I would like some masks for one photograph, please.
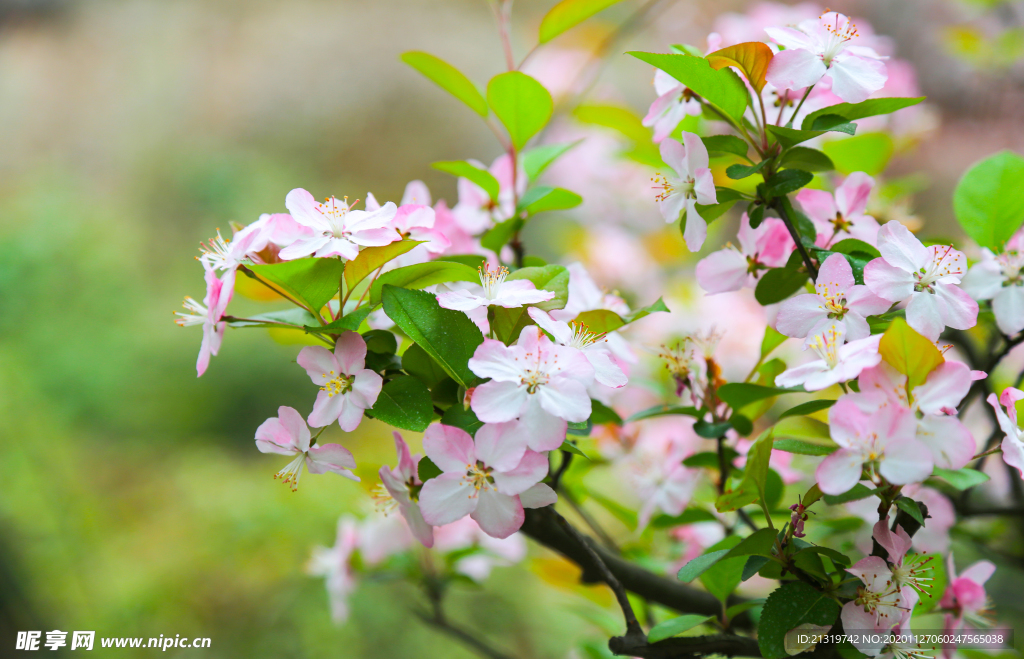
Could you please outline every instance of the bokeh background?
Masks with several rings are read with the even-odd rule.
[[[230,332],[207,375],[197,381],[193,367],[200,334],[171,323],[184,294],[202,297],[202,272],[193,259],[199,240],[283,208],[284,193],[297,186],[328,194],[398,199],[409,179],[425,179],[437,197],[455,198],[454,180],[429,168],[431,161],[474,157],[489,163],[499,149],[473,114],[399,62],[399,53],[417,48],[440,55],[481,83],[504,67],[491,13],[484,0],[4,0],[0,2],[0,657],[10,654],[16,630],[96,630],[98,636],[209,636],[212,649],[176,652],[215,657],[472,657],[408,614],[419,595],[402,583],[365,583],[354,597],[352,618],[344,627],[331,624],[322,582],[303,573],[312,545],[332,543],[338,513],[372,509],[366,489],[338,478],[309,478],[296,495],[270,478],[281,465],[253,448],[253,429],[283,404],[308,407],[309,384],[293,362],[296,347],[262,333]],[[950,206],[952,186],[970,163],[1003,147],[1024,151],[1024,3],[942,0],[833,0],[831,8],[863,17],[894,39],[896,54],[913,63],[941,127],[924,133],[891,164],[893,175],[921,173],[910,207],[933,234],[957,233]],[[455,592],[450,612],[523,657],[560,657],[593,627],[570,612],[577,595],[551,583],[572,580],[540,559],[495,571],[485,587]],[[747,8],[743,1],[666,0],[654,23],[618,42],[593,92],[644,112],[653,98],[648,67],[618,54],[629,49],[665,50],[670,43],[701,43],[717,13]],[[584,52],[640,4],[629,0],[552,44],[549,55]],[[369,421],[348,442],[369,475],[393,457],[388,430]],[[1009,557],[989,590],[1010,619],[1023,617],[1021,563]],[[513,42],[519,55],[530,47],[550,0],[518,0],[515,5]],[[527,249],[547,256],[572,249],[573,232],[554,222],[531,228]],[[685,256],[678,233],[669,233],[673,254]],[[641,221],[658,223],[653,202]]]

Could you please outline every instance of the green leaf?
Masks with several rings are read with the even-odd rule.
[[[708,592],[724,603],[731,594],[741,582],[741,574],[746,560],[743,556],[736,557],[731,554],[742,542],[738,536],[733,535],[726,538],[709,548],[713,551],[729,547],[729,553],[702,572],[699,578]]]
[[[682,581],[687,583],[691,582],[712,566],[724,558],[731,550],[731,548],[726,548],[706,553],[693,559],[684,565],[677,573],[677,578]]]
[[[1024,224],[1024,157],[1007,150],[998,153],[978,162],[970,167],[956,186],[953,197],[953,204],[956,217],[966,234],[982,247],[1001,252],[1004,243]]]
[[[880,340],[879,351],[883,359],[899,372],[908,376],[908,389],[912,389],[924,382],[930,372],[945,361],[942,354],[933,343],[910,327],[903,318],[896,317],[892,322]]]
[[[483,342],[483,337],[476,325],[462,312],[441,308],[433,294],[388,285],[384,287],[382,298],[385,313],[399,328],[425,351],[456,381],[467,388],[475,385],[479,380],[468,367],[468,360],[472,357],[477,346]]]
[[[871,99],[858,103],[842,103],[826,107],[809,114],[802,122],[802,128],[807,129],[811,128],[819,118],[825,115],[835,115],[841,117],[847,121],[852,121],[863,118],[891,113],[901,109],[915,105],[923,101],[925,97],[909,98],[888,97],[884,98]]]
[[[306,309],[290,308],[262,314],[247,316],[245,320],[227,320],[228,327],[237,328],[261,328],[304,329],[308,328],[317,331],[322,330],[315,319]]]
[[[852,136],[856,133],[857,125],[846,121],[843,117],[833,114],[828,114],[817,117],[811,126],[811,130],[818,130],[840,132],[845,133]]]
[[[536,79],[517,71],[512,71],[496,75],[487,85],[487,99],[489,104],[508,131],[513,145],[517,150],[521,148],[546,125],[552,113],[553,103],[550,93]]]
[[[546,186],[538,186],[528,190],[520,201],[519,211],[531,216],[541,212],[570,209],[580,205],[582,201],[582,197],[575,193],[563,188],[554,188]]]
[[[591,332],[598,333],[611,332],[656,312],[670,312],[660,297],[656,302],[630,313],[624,318],[612,311],[604,309],[600,309],[582,312],[575,318],[573,322],[587,326]]]
[[[850,490],[845,493],[837,495],[823,495],[824,502],[829,505],[835,505],[863,499],[878,494],[882,488],[870,489],[862,484],[858,483]]]
[[[701,412],[696,408],[692,406],[674,405],[657,405],[633,414],[625,420],[625,424],[649,418],[672,415],[685,415],[697,418],[701,417]]]
[[[374,405],[368,412],[375,418],[395,427],[416,432],[423,432],[429,425],[433,416],[433,405],[430,392],[421,380],[409,376],[400,376],[391,380],[384,385]]]
[[[538,304],[532,305],[546,311],[564,308],[568,298],[568,286],[570,278],[569,271],[562,265],[548,265],[540,267],[529,267],[521,268],[509,274],[505,281],[522,280],[529,280],[534,284],[537,290],[546,290],[556,293],[552,299]]]
[[[815,456],[822,456],[829,455],[838,449],[837,445],[830,446],[803,441],[795,439],[783,438],[774,440],[774,449],[790,453]]]
[[[432,387],[445,379],[447,375],[443,368],[434,360],[419,345],[414,343],[407,348],[402,356],[402,368],[410,375],[420,380],[428,387]]]
[[[744,582],[748,580],[762,569],[766,565],[771,561],[767,556],[752,555],[748,557],[741,574],[741,581]]]
[[[693,430],[699,436],[708,439],[714,439],[724,437],[725,433],[733,426],[728,421],[715,423],[709,422],[703,419],[698,419],[693,426]]]
[[[249,265],[245,267],[264,279],[269,281],[306,304],[315,311],[320,310],[333,297],[338,293],[345,266],[344,262],[337,259],[304,258],[280,263],[261,265]]]
[[[775,138],[784,149],[789,149],[803,142],[820,136],[831,130],[845,133],[848,129],[845,124],[841,124],[831,129],[813,130],[799,130],[791,128],[771,125],[768,125],[767,129]]]
[[[812,148],[796,146],[786,151],[782,157],[780,163],[780,168],[786,168],[799,169],[810,172],[832,171],[835,167],[829,156],[822,152]]]
[[[726,619],[734,619],[739,614],[764,604],[766,598],[756,598],[739,603],[730,607],[726,611]],[[752,557],[755,558],[763,558],[761,557]]]
[[[524,222],[521,217],[514,217],[497,224],[486,232],[481,238],[481,245],[485,248],[497,253],[501,251],[502,247],[511,240],[514,234],[522,229]]]
[[[765,159],[754,165],[747,166],[740,164],[733,164],[726,169],[726,175],[731,179],[738,180],[746,178],[761,171],[771,159]]]
[[[827,409],[835,404],[836,400],[812,400],[793,407],[779,415],[779,420],[789,417],[809,415],[822,410]],[[778,448],[778,439],[776,442],[776,448]]]
[[[382,246],[374,246],[364,247],[355,258],[346,264],[344,272],[345,280],[349,288],[354,287],[370,274],[397,257],[408,252],[424,241],[405,240],[398,241]]]
[[[803,624],[827,626],[834,624],[840,613],[840,604],[810,585],[799,580],[783,584],[768,597],[762,612],[759,626],[758,643],[764,659],[781,659],[788,656],[784,641],[786,633]]]
[[[768,196],[772,198],[781,197],[789,194],[801,188],[809,183],[813,178],[812,173],[797,169],[787,169],[777,173],[765,180],[765,190]]]
[[[879,258],[881,255],[877,248],[863,241],[851,238],[847,238],[836,243],[830,246],[829,250],[835,253],[841,253],[847,255],[866,255],[872,258]]]
[[[719,456],[716,451],[706,451],[693,454],[683,460],[683,465],[689,467],[719,469],[720,465]],[[723,447],[723,456],[727,464],[731,464],[739,455],[734,449],[727,447]]]
[[[395,336],[392,332],[385,330],[378,330],[372,329],[367,332],[362,334],[368,352],[386,355],[394,355],[397,351],[398,344]]]
[[[514,343],[519,337],[522,331],[526,326],[534,324],[527,311],[528,307],[503,308],[498,306],[488,308],[488,316],[491,328],[497,338],[507,345]]]
[[[769,466],[769,461],[773,444],[773,429],[768,429],[760,435],[749,450],[742,478],[738,486],[732,490],[726,487],[726,491],[716,500],[715,507],[720,512],[729,512],[754,502],[760,499],[765,510],[766,519],[770,520],[765,502],[765,488]]]
[[[520,161],[527,175],[529,181],[533,181],[550,165],[556,160],[583,141],[583,139],[568,143],[542,145],[523,151],[520,157]]]
[[[740,556],[758,555],[768,557],[774,556],[773,549],[775,545],[777,534],[775,530],[768,528],[763,528],[753,533],[745,538],[731,550],[728,556],[730,558]]]
[[[544,44],[594,15],[615,4],[621,0],[562,0],[551,9],[542,19],[539,31],[539,43]]]
[[[419,461],[417,467],[417,473],[421,482],[424,482],[432,478],[434,478],[442,474],[442,470],[427,457],[423,456]]]
[[[455,161],[439,161],[431,164],[432,168],[455,176],[465,178],[483,189],[488,195],[492,201],[497,201],[500,193],[500,185],[496,178],[486,169],[463,160]]]
[[[712,616],[705,616],[690,614],[663,621],[652,627],[648,633],[648,642],[653,643],[673,637],[683,633],[701,625],[712,619]]]
[[[728,154],[737,155],[741,157],[746,157],[749,148],[746,142],[740,138],[732,135],[716,135],[712,136],[700,137],[710,155],[715,154]]]
[[[477,270],[461,263],[440,260],[398,268],[384,273],[376,279],[370,290],[370,306],[375,306],[381,303],[383,287],[389,285],[409,289],[421,289],[435,284],[458,281],[479,282],[479,274]]]
[[[641,319],[653,313],[662,312],[670,312],[670,310],[660,296],[654,303],[636,310],[626,315],[624,319],[626,324],[629,324]]]
[[[637,513],[616,501],[607,497],[596,491],[590,489],[580,484],[580,488],[586,495],[604,508],[626,526],[630,529],[636,529],[638,525]]]
[[[762,359],[766,357],[785,341],[789,338],[776,330],[770,326],[766,326],[765,334],[762,340],[760,354]]]
[[[650,142],[650,129],[642,125],[642,119],[630,109],[624,107],[611,105],[584,104],[573,110],[573,117],[582,123],[604,127],[614,130],[630,140],[637,142],[643,141]],[[657,147],[653,150],[657,154]]]
[[[339,334],[345,331],[356,331],[372,310],[371,305],[365,305],[336,320],[324,326],[312,325],[304,327],[305,331],[323,334]]]
[[[785,388],[771,387],[750,383],[728,383],[718,388],[718,395],[720,399],[734,409],[740,409],[753,402],[787,393],[803,392],[803,387]]]
[[[665,54],[638,52],[634,51],[627,53],[662,70],[708,101],[716,106],[733,119],[740,120],[747,105],[748,93],[745,85],[735,73],[726,67],[716,71],[706,59],[683,54]]]
[[[904,496],[896,500],[896,506],[901,510],[907,513],[912,518],[920,524],[924,526],[924,520],[918,503],[914,500]]]
[[[804,553],[811,553],[826,556],[836,565],[848,567],[852,564],[852,560],[847,556],[838,551],[830,548],[819,546],[812,546],[800,550],[794,557]]]
[[[885,168],[895,151],[895,144],[892,138],[887,133],[873,132],[841,140],[830,141],[822,145],[822,150],[832,159],[836,170],[845,175],[858,171],[864,172],[872,176],[879,175]]]
[[[564,451],[583,457],[588,460],[590,460],[589,456],[588,456],[573,443],[565,439],[558,449]]]
[[[454,67],[440,59],[427,53],[419,51],[408,51],[401,56],[402,61],[409,65],[471,108],[475,112],[485,119],[488,115],[488,109],[487,104],[477,87],[463,74]]]
[[[590,422],[595,425],[609,424],[609,423],[621,426],[623,423],[621,416],[615,410],[592,398],[591,402],[592,410]]]
[[[440,421],[444,425],[456,427],[463,429],[472,436],[475,436],[476,431],[484,425],[476,416],[472,410],[465,407],[460,403],[457,403],[448,408],[445,412]]]
[[[966,468],[955,470],[935,468],[932,475],[942,479],[958,490],[965,490],[990,480],[988,475],[980,471],[974,469]]]

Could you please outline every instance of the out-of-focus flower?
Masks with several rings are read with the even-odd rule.
[[[364,410],[373,407],[384,383],[381,376],[372,370],[364,368],[366,352],[366,343],[360,335],[354,332],[347,331],[339,336],[333,353],[320,346],[307,346],[300,351],[297,361],[307,372],[312,381],[321,387],[308,420],[312,427],[323,427],[337,420],[343,431],[350,432],[360,425]]]
[[[843,328],[846,339],[852,341],[867,338],[871,332],[865,317],[883,313],[891,306],[890,302],[875,295],[866,286],[855,283],[851,266],[843,254],[831,254],[821,265],[815,285],[816,294],[805,294],[796,296],[782,303],[777,318],[777,330],[788,336],[803,338],[810,334],[817,334],[823,326],[832,325]]]
[[[856,378],[863,370],[879,363],[881,359],[878,348],[881,335],[874,335],[844,344],[845,328],[836,321],[831,321],[826,325],[819,325],[819,330],[807,338],[806,346],[818,355],[818,359],[787,370],[776,377],[775,382],[777,386],[789,387],[803,385],[807,391],[815,391]]]
[[[818,18],[801,21],[796,27],[766,28],[767,34],[777,43],[787,49],[776,54],[769,65],[766,76],[768,81],[776,87],[792,89],[810,87],[825,77],[831,78],[831,90],[845,102],[859,103],[884,86],[887,75],[882,58],[872,48],[847,44],[858,36],[856,27],[847,16],[834,12],[827,12]]]
[[[496,538],[485,533],[471,517],[464,517],[456,522],[435,528],[435,550],[442,553],[463,552],[467,549],[476,549],[458,559],[454,565],[454,570],[480,583],[487,578],[494,567],[514,565],[524,559],[527,553],[526,543],[521,534],[516,533],[506,538]],[[528,505],[524,503],[524,508],[537,507]]]
[[[424,521],[418,502],[418,494],[422,484],[418,475],[419,456],[413,457],[401,434],[396,431],[393,434],[399,463],[392,470],[383,465],[379,471],[382,484],[390,499],[397,505],[402,516],[406,521],[414,536],[426,547],[431,547],[434,541],[432,527]]]
[[[853,238],[875,246],[879,225],[875,218],[865,214],[870,193],[875,183],[873,178],[862,172],[854,172],[843,181],[836,189],[834,195],[822,190],[807,188],[801,189],[795,197],[807,215],[814,223],[818,233],[817,244],[822,247],[827,247],[846,238]]]
[[[1017,419],[1016,402],[1024,397],[1024,392],[1013,387],[1007,387],[997,400],[995,394],[990,394],[987,401],[994,408],[999,425],[1005,434],[1001,444],[1002,458],[1006,464],[1018,470],[1024,479],[1024,435],[1018,426]],[[1005,407],[1005,411],[1000,407],[1000,403]]]
[[[203,337],[196,365],[197,377],[202,376],[208,367],[211,356],[217,356],[227,324],[221,320],[233,294],[235,271],[230,269],[223,278],[217,278],[214,268],[204,262],[207,289],[202,305],[190,297],[186,297],[183,305],[188,313],[176,312],[178,318],[175,322],[181,327],[203,325]]]
[[[526,191],[527,177],[520,160],[518,168],[514,174],[510,157],[505,153],[494,161],[488,170],[499,182],[499,197],[497,201],[492,200],[485,190],[467,179],[459,178],[457,182],[459,201],[452,209],[452,213],[461,227],[473,236],[488,229],[496,223],[511,218],[515,211],[515,201]],[[471,159],[471,163],[483,169],[485,165]]]
[[[696,278],[701,287],[710,294],[736,291],[746,287],[753,288],[766,269],[783,266],[794,248],[794,242],[782,220],[775,218],[767,218],[755,229],[751,228],[747,213],[743,213],[737,236],[738,248],[730,244],[723,249],[710,254],[698,262],[696,269]]]
[[[314,236],[299,240],[281,250],[279,255],[284,261],[311,255],[318,257],[340,256],[348,261],[358,256],[359,246],[380,246],[389,244],[401,238],[397,232],[389,226],[398,209],[393,202],[388,202],[375,211],[352,210],[347,201],[331,197],[319,204],[308,191],[298,188],[288,192],[285,203],[294,221],[313,230]]]
[[[956,571],[953,554],[951,552],[947,558],[948,585],[940,601],[940,607],[948,611],[945,620],[946,631],[958,631],[962,629],[965,621],[978,626],[984,625],[982,614],[986,610],[988,601],[984,586],[996,569],[994,564],[986,560],[978,561],[958,575]]]
[[[865,464],[892,483],[903,485],[922,481],[931,474],[933,465],[931,454],[927,447],[916,439],[916,419],[909,408],[885,405],[873,413],[866,413],[848,396],[842,396],[830,410],[828,416],[832,438],[841,448],[827,457],[816,469],[816,480],[823,493],[837,495],[848,491],[859,481]]]
[[[485,339],[468,362],[470,368],[477,376],[492,379],[474,389],[470,405],[480,420],[486,423],[501,423],[518,419],[522,430],[517,439],[534,451],[555,450],[564,440],[568,421],[583,422],[590,417],[591,405],[586,389],[594,377],[594,370],[582,352],[574,348],[554,344],[535,326],[524,328],[516,345],[506,346],[497,340]]]
[[[962,283],[963,290],[976,300],[990,300],[997,325],[1004,334],[1011,336],[1024,329],[1024,257],[1024,231],[1018,231],[1007,243],[1003,252],[997,255],[987,249],[982,249],[982,259],[971,267],[963,278]]]
[[[878,249],[882,256],[868,263],[864,271],[864,281],[872,293],[891,302],[901,302],[909,298],[906,314],[907,324],[931,340],[936,341],[945,326],[963,330],[975,326],[979,304],[958,286],[966,270],[966,259],[963,253],[950,246],[925,246],[905,227],[897,222],[888,222],[878,232]]]
[[[337,623],[341,623],[348,619],[348,599],[358,584],[351,565],[352,555],[355,551],[359,541],[359,537],[355,518],[350,515],[343,515],[338,521],[338,535],[333,547],[314,547],[312,557],[306,567],[306,572],[314,577],[326,577],[327,595],[331,604],[331,618]]]
[[[355,481],[361,480],[349,470],[356,467],[354,458],[349,450],[339,444],[311,445],[311,434],[304,419],[294,408],[283,406],[279,408],[279,416],[268,419],[256,429],[255,439],[257,447],[261,452],[296,456],[293,461],[275,475],[275,478],[281,478],[283,483],[290,484],[292,491],[297,490],[304,464],[311,474],[334,473]]]
[[[644,422],[635,446],[629,455],[621,461],[621,468],[625,478],[642,502],[638,517],[639,528],[643,529],[658,510],[672,517],[680,515],[687,506],[699,481],[700,471],[683,466],[682,460],[693,452],[700,442],[689,423],[672,420],[657,422],[652,421]]]
[[[545,455],[523,449],[521,441],[514,441],[510,435],[516,432],[515,424],[486,424],[477,431],[476,440],[460,428],[436,424],[429,427],[424,436],[424,448],[427,455],[442,471],[441,475],[425,482],[420,492],[420,505],[425,522],[435,526],[447,524],[469,515],[478,523],[485,533],[498,538],[506,538],[519,529],[524,521],[523,506],[518,496],[538,484],[548,471],[548,461]]]
[[[656,197],[663,216],[668,223],[677,221],[684,211],[686,224],[683,234],[688,249],[693,252],[699,251],[703,245],[707,232],[707,223],[696,211],[696,204],[717,204],[715,185],[709,166],[709,158],[707,150],[700,138],[693,133],[682,132],[683,143],[670,139],[661,142],[660,151],[663,160],[674,172],[674,176],[660,176],[658,187],[661,191]]]

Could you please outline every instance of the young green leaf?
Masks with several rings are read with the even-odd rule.
[[[749,147],[745,141],[738,137],[731,135],[715,135],[703,137],[701,139],[710,155],[723,154],[737,155],[741,157],[746,157]]]
[[[583,139],[568,143],[542,145],[523,151],[520,156],[520,160],[529,180],[533,181],[550,165],[556,160],[583,141]]]
[[[511,71],[495,76],[487,85],[487,99],[490,106],[508,131],[514,148],[520,149],[547,124],[553,110],[553,103],[550,93],[536,79],[517,71]]]
[[[350,288],[354,287],[370,274],[387,263],[401,255],[407,253],[423,241],[401,240],[385,245],[364,247],[355,258],[347,263],[344,270],[346,284]]]
[[[400,376],[391,380],[384,385],[373,407],[368,411],[373,417],[398,428],[418,432],[424,431],[430,424],[433,414],[433,405],[429,391],[424,383],[416,378],[408,376]]]
[[[743,543],[737,535],[729,536],[710,548],[712,551],[729,548],[729,553],[702,572],[699,578],[707,591],[724,603],[735,589],[741,582],[741,575],[746,558],[742,556],[736,556],[732,553]]]
[[[540,267],[529,267],[521,268],[509,274],[505,281],[528,280],[532,282],[538,290],[547,290],[555,293],[555,297],[550,300],[534,305],[546,311],[564,308],[568,298],[569,271],[563,265],[549,265]]]
[[[716,509],[720,512],[729,512],[759,500],[765,508],[765,489],[769,467],[769,461],[774,440],[772,428],[762,433],[750,448],[747,461],[741,481],[735,489],[728,489],[715,501]],[[766,517],[770,523],[767,510],[765,510]]]
[[[831,130],[842,132],[847,132],[847,127],[844,123],[831,129],[815,130],[799,130],[791,128],[779,126],[769,125],[767,129],[775,138],[784,149],[789,149],[796,145],[819,136]]]
[[[751,383],[728,383],[718,388],[718,395],[720,399],[734,409],[739,409],[753,402],[787,393],[802,392],[802,387],[788,388],[769,387]]]
[[[685,415],[699,418],[701,414],[699,410],[693,406],[673,405],[658,405],[646,409],[636,413],[627,418],[624,422],[629,423],[649,418],[672,415]]]
[[[359,308],[339,318],[324,326],[314,325],[307,325],[304,329],[307,331],[322,334],[339,334],[345,331],[356,331],[372,310],[372,305],[364,305]]]
[[[907,497],[901,497],[894,502],[898,508],[906,513],[917,522],[922,525],[924,524],[924,519],[922,515],[920,507],[916,501]]]
[[[908,98],[887,97],[883,98],[871,99],[858,103],[843,103],[829,106],[811,113],[803,121],[801,127],[806,130],[813,126],[819,117],[830,114],[839,116],[848,121],[852,121],[863,118],[891,113],[917,104],[924,100],[924,97]]]
[[[799,169],[810,172],[820,172],[834,170],[835,166],[829,156],[818,150],[806,147],[796,146],[786,151],[780,161],[780,168],[793,169]]]
[[[573,443],[567,440],[565,440],[559,448],[559,450],[565,451],[575,455],[578,455],[590,461],[589,457]]]
[[[724,558],[731,550],[731,548],[726,548],[706,553],[693,559],[687,563],[678,571],[677,576],[679,580],[687,583],[691,582],[716,563]]]
[[[990,480],[988,475],[980,471],[974,469],[966,468],[955,470],[934,468],[933,475],[944,480],[956,489],[963,491]]]
[[[412,265],[385,272],[376,279],[370,289],[370,306],[375,306],[381,303],[383,287],[389,285],[410,289],[421,289],[435,284],[459,281],[479,282],[479,274],[477,270],[469,266],[457,262],[437,260],[425,263]]]
[[[706,59],[683,54],[665,54],[638,52],[634,51],[627,53],[664,71],[709,102],[715,105],[730,118],[741,121],[748,99],[747,89],[739,77],[727,67],[716,71]]]
[[[419,51],[408,51],[401,56],[402,61],[409,65],[471,108],[475,112],[485,119],[488,115],[488,109],[487,104],[477,87],[463,74],[454,67],[441,59],[427,53]]]
[[[582,198],[577,194],[563,188],[555,188],[544,186],[538,186],[529,190],[520,201],[519,208],[520,212],[524,212],[529,216],[545,211],[564,210],[574,208],[582,203]]]
[[[945,361],[941,353],[933,343],[910,327],[904,319],[896,317],[883,335],[879,344],[879,351],[883,359],[899,372],[908,376],[907,387],[911,389],[923,383],[930,372]]]
[[[487,170],[469,162],[461,161],[440,161],[432,163],[432,168],[460,177],[465,178],[476,184],[486,192],[492,201],[498,201],[500,186],[496,178]]]
[[[787,169],[776,173],[765,181],[765,190],[768,195],[773,198],[780,197],[787,195],[801,188],[809,183],[813,178],[812,173],[797,169]]]
[[[813,443],[795,439],[785,438],[775,440],[773,448],[785,452],[804,455],[819,456],[829,455],[839,448],[835,445],[831,446]]]
[[[754,165],[747,166],[740,164],[734,164],[729,166],[726,170],[726,175],[731,179],[738,180],[746,178],[761,171],[770,159],[765,159]]]
[[[803,288],[804,284],[808,279],[807,273],[793,268],[772,268],[764,273],[755,288],[755,298],[762,306],[776,303],[786,299]]]
[[[821,410],[827,409],[835,404],[836,400],[813,400],[801,404],[787,410],[779,416],[779,420],[789,417],[796,416],[802,416],[812,414]]]
[[[760,354],[762,359],[766,357],[789,338],[776,330],[770,326],[766,326],[765,334],[762,340]]]
[[[269,281],[306,304],[314,311],[318,311],[333,297],[338,293],[345,266],[344,262],[336,259],[305,258],[278,263],[261,265],[250,265],[245,267],[261,278]]]
[[[539,31],[539,43],[544,44],[594,15],[615,4],[621,0],[562,0],[551,9],[542,19]]]
[[[878,494],[882,488],[870,489],[859,483],[850,490],[840,495],[824,495],[823,498],[828,505],[835,505],[860,500]]]
[[[984,159],[970,167],[956,186],[953,197],[953,204],[956,217],[966,234],[981,246],[1000,252],[1004,244],[1024,223],[1024,157],[1007,150]]]
[[[444,425],[456,427],[463,429],[472,436],[475,436],[476,431],[484,425],[476,416],[472,410],[465,407],[460,403],[451,405],[445,412],[440,421]],[[421,470],[421,480],[425,480],[422,476]]]

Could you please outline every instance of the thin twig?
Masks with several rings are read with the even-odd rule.
[[[794,241],[804,263],[812,280],[817,280],[818,271],[802,242],[800,236],[783,204],[775,202],[771,207],[778,212]]]
[[[621,550],[611,537],[600,525],[567,490],[563,489],[559,491],[563,497],[580,517],[610,551],[620,554]]]

